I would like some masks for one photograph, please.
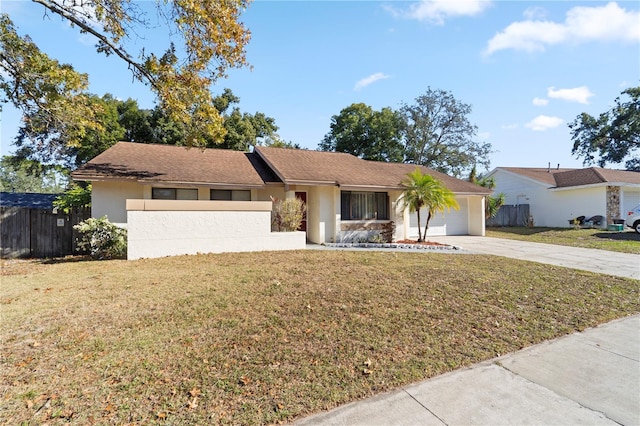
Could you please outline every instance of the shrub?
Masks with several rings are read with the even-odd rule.
[[[296,231],[300,226],[304,218],[306,207],[304,202],[297,198],[290,198],[292,199],[280,200],[272,199],[273,203],[273,223],[276,231],[281,232],[289,232]]]
[[[505,204],[506,197],[504,193],[498,193],[495,197],[487,196],[485,202],[485,218],[488,219],[495,217],[498,213],[501,206]]]
[[[380,237],[385,241],[382,242],[389,243],[393,242],[396,227],[394,221],[390,221],[390,222],[384,224],[380,233]]]
[[[127,249],[127,234],[126,230],[117,226],[110,222],[106,216],[104,216],[98,219],[94,218],[90,218],[74,226],[74,229],[83,234],[78,242],[78,251],[89,251],[90,255],[93,259],[102,259],[125,258]]]
[[[59,209],[67,215],[73,208],[91,207],[91,186],[90,184],[85,187],[75,184],[53,201],[53,206]]]

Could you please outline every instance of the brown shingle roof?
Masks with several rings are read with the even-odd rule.
[[[338,185],[344,187],[361,187],[387,189],[402,189],[401,183],[408,173],[414,170],[417,165],[398,163],[388,163],[363,160],[350,154],[342,153],[267,147],[257,147],[256,151],[276,172],[283,181],[288,184],[315,184]],[[491,192],[474,184],[460,180],[424,167],[420,166],[423,173],[427,173],[440,180],[453,192],[462,193],[487,194]]]
[[[576,170],[571,168],[530,168],[508,167],[499,167],[499,169],[505,170],[525,177],[539,181],[546,184],[550,186],[555,186],[556,182],[554,176],[557,173],[565,172],[569,171]]]
[[[263,163],[255,155],[238,151],[215,149],[186,148],[177,146],[119,142],[72,173],[75,180],[129,180],[145,182],[155,182],[201,184],[214,184],[253,187],[262,187],[266,181],[277,179]]]
[[[327,152],[267,147],[257,147],[254,153],[216,149],[183,148],[175,146],[119,142],[72,173],[73,179],[90,181],[101,180],[129,180],[141,182],[159,182],[177,184],[195,184],[261,187],[268,183],[306,184],[315,185],[335,185],[386,190],[391,189],[402,189],[402,182],[408,173],[414,170],[417,165],[367,161],[346,153]],[[427,168],[420,165],[422,171],[442,181],[454,193],[489,194],[487,189]]]
[[[605,183],[617,183],[640,184],[640,172],[606,169],[595,167],[590,168],[579,169],[561,173],[555,174],[556,183],[556,187],[560,188]]]
[[[640,172],[608,169],[593,167],[581,169],[565,168],[555,169],[541,168],[498,167],[504,170],[539,181],[552,187],[561,188],[606,183],[617,183],[640,184]]]

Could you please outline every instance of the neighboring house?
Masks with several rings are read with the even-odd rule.
[[[120,142],[73,172],[72,179],[92,182],[92,215],[97,218],[106,215],[112,222],[123,223],[127,221],[126,199],[215,200],[264,201],[297,197],[306,202],[307,210],[304,226],[309,241],[316,243],[334,242],[366,238],[381,231],[392,221],[395,226],[395,240],[414,238],[418,235],[415,216],[401,207],[402,181],[408,173],[415,169],[416,165],[366,161],[349,154],[267,147],[256,147],[253,153],[216,149],[187,148],[174,146]],[[437,215],[431,221],[429,235],[450,235],[461,234],[484,235],[484,197],[489,193],[486,189],[421,166],[422,171],[442,181],[456,196],[461,210]]]
[[[53,209],[53,202],[60,194],[35,193],[0,192],[0,207],[21,207],[37,209]]]
[[[496,184],[493,192],[506,194],[506,205],[519,205],[528,204],[530,213],[536,226],[557,227],[571,227],[569,220],[581,216],[588,218],[601,215],[604,219],[601,224],[603,228],[617,220],[624,219],[628,211],[640,202],[640,172],[607,169],[595,167],[580,169],[554,168],[532,168],[498,167],[486,176],[494,179]]]

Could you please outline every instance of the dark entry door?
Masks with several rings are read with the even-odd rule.
[[[306,233],[307,227],[307,214],[306,210],[307,202],[307,192],[295,192],[295,197],[299,199],[304,203],[305,207],[305,209],[302,222],[299,228],[297,229],[300,231],[305,231]]]

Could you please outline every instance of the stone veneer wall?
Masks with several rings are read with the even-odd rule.
[[[620,186],[607,186],[606,191],[606,209],[607,225],[613,224],[613,219],[621,219],[620,204]]]

